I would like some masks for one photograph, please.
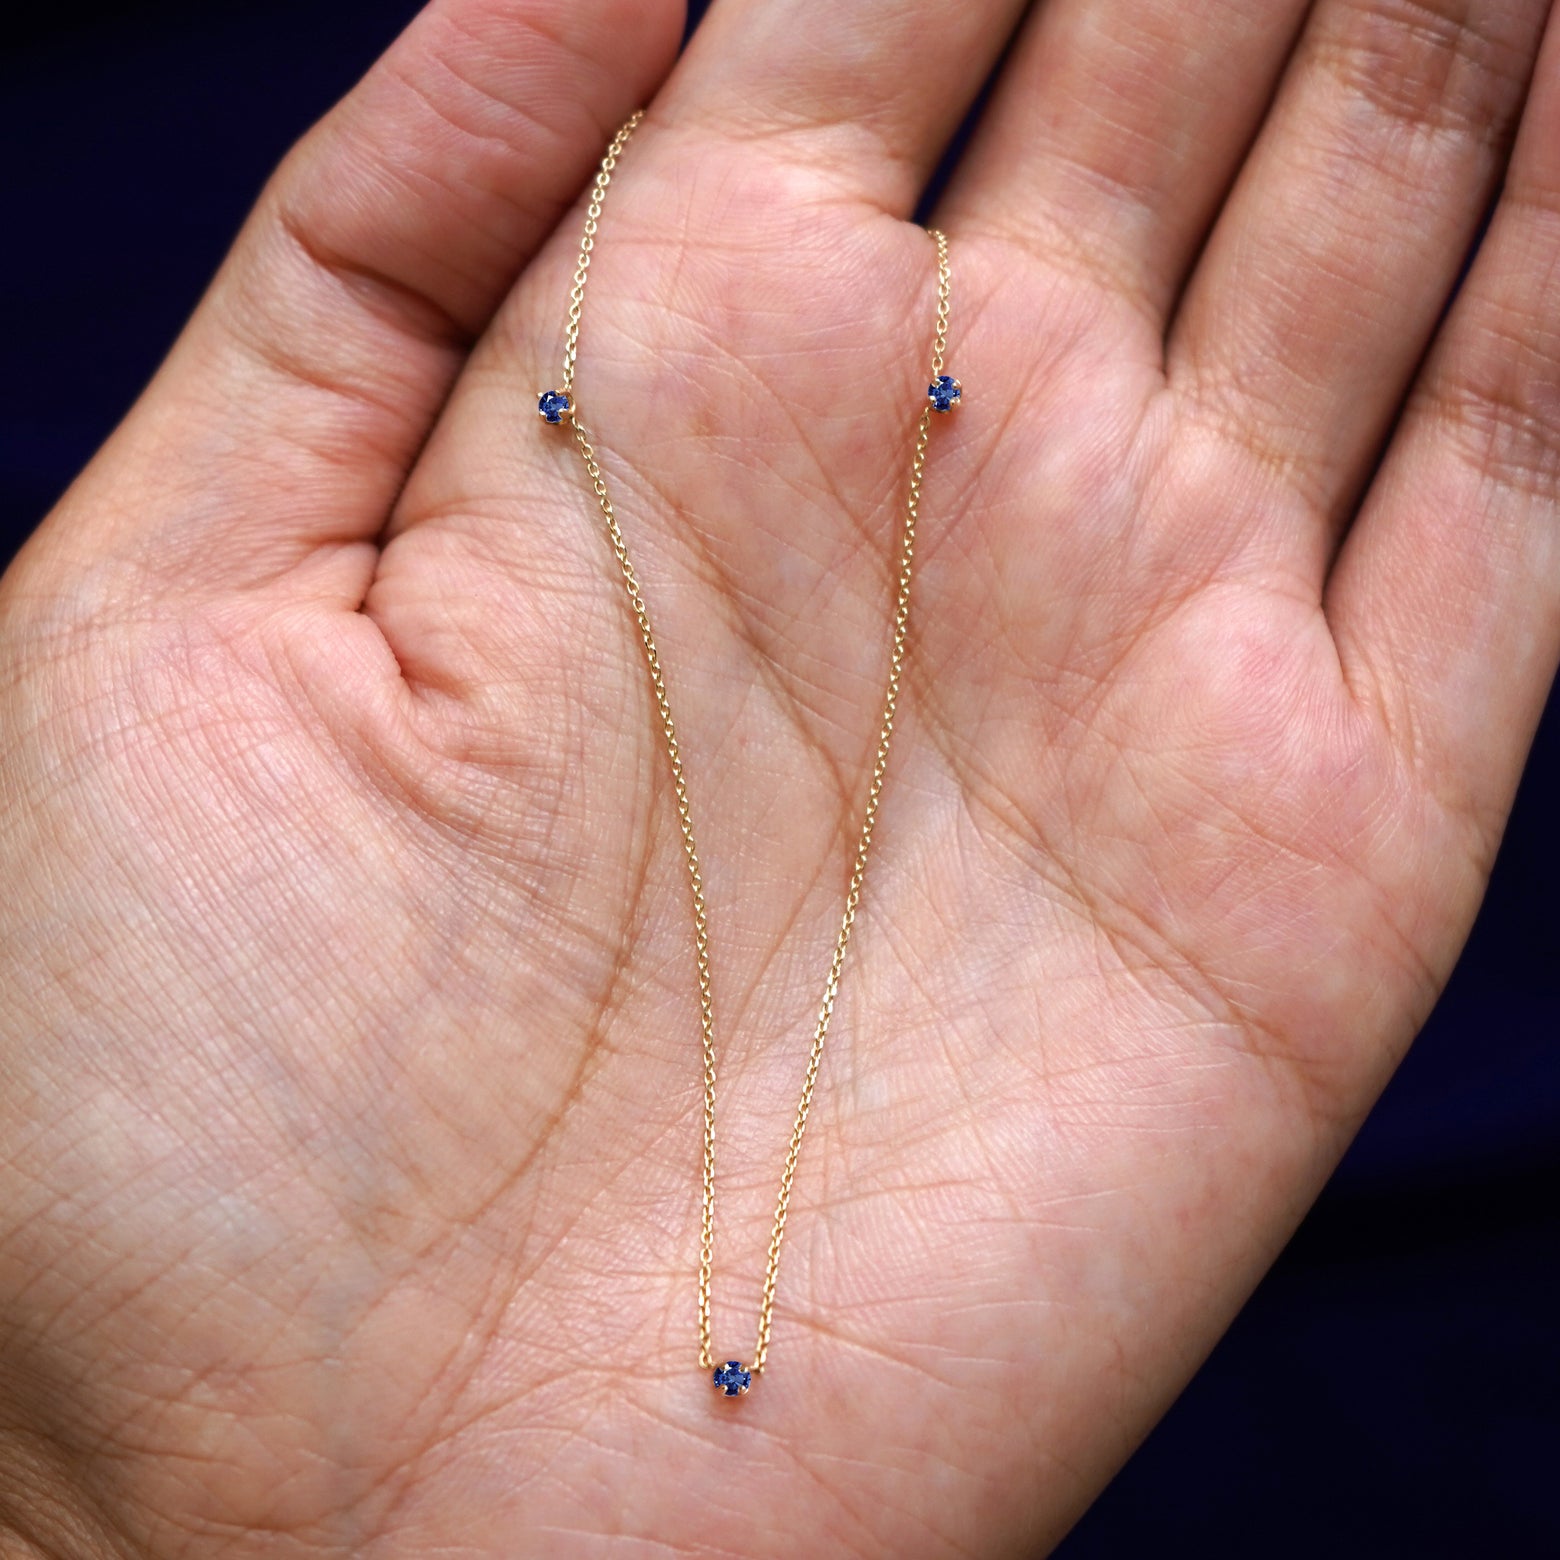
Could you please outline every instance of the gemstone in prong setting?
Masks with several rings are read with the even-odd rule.
[[[561,423],[564,418],[571,415],[573,410],[572,399],[567,392],[550,389],[541,393],[538,399],[538,412],[543,421],[553,425]]]
[[[727,1397],[738,1397],[744,1394],[750,1389],[753,1374],[737,1360],[729,1360],[715,1367],[712,1378],[714,1386]]]
[[[958,380],[947,374],[939,374],[928,387],[928,398],[933,409],[941,413],[949,413],[962,398],[962,385]]]

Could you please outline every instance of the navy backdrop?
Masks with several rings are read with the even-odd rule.
[[[1560,1212],[1560,913],[1555,902],[1560,850],[1554,803],[1560,778],[1560,708],[1552,708],[1533,757],[1481,919],[1441,1006],[1315,1210],[1203,1372],[1059,1552],[1068,1560],[1183,1552],[1248,1557],[1560,1557]],[[22,20],[13,15],[0,51],[0,143],[5,149],[0,295],[0,560],[22,539],[126,409],[181,326],[267,172],[297,134],[346,89],[417,7],[413,0],[120,0],[119,5],[56,0]]]

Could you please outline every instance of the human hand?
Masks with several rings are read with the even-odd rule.
[[[1560,51],[1549,47],[1504,206],[1373,484],[1365,483],[1501,168],[1546,7],[1480,7],[1464,30],[1421,10],[1324,3],[1229,203],[1224,202],[1302,7],[1054,6],[1027,24],[981,138],[935,217],[955,240],[954,368],[968,403],[934,431],[907,695],[876,854],[794,1202],[771,1373],[733,1414],[692,1369],[699,1098],[690,927],[664,773],[629,620],[571,451],[536,428],[532,397],[554,372],[578,214],[560,217],[618,121],[659,82],[680,21],[666,7],[450,2],[428,13],[372,81],[288,163],[159,382],[4,580],[3,1050],[6,1521],[44,1553],[569,1555],[620,1545],[747,1554],[1008,1552],[1055,1538],[1176,1391],[1300,1215],[1434,997],[1468,926],[1556,653],[1553,237]],[[593,278],[580,377],[664,641],[711,880],[723,1094],[715,1338],[734,1353],[750,1338],[774,1187],[859,810],[883,669],[891,551],[929,318],[930,244],[903,219],[1018,7],[810,9],[726,0],[653,106],[614,185]]]

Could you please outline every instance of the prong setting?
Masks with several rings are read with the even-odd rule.
[[[571,417],[574,409],[571,395],[566,391],[549,389],[541,392],[538,398],[538,413],[542,421],[551,425],[558,425],[565,419]]]
[[[962,399],[962,385],[959,380],[945,373],[939,373],[928,387],[928,399],[933,410],[942,413],[949,413]]]
[[[739,1397],[749,1391],[752,1383],[752,1372],[736,1360],[729,1360],[715,1367],[712,1377],[714,1387],[725,1397]]]

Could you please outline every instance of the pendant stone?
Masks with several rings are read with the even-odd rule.
[[[548,390],[541,393],[538,399],[538,412],[543,421],[555,425],[572,412],[572,401],[568,393],[556,390]]]
[[[962,398],[962,386],[958,380],[947,374],[939,374],[928,388],[928,398],[934,410],[943,413],[950,412]]]
[[[729,1360],[715,1368],[713,1374],[713,1385],[727,1397],[737,1397],[746,1393],[751,1385],[752,1373],[736,1360]]]

